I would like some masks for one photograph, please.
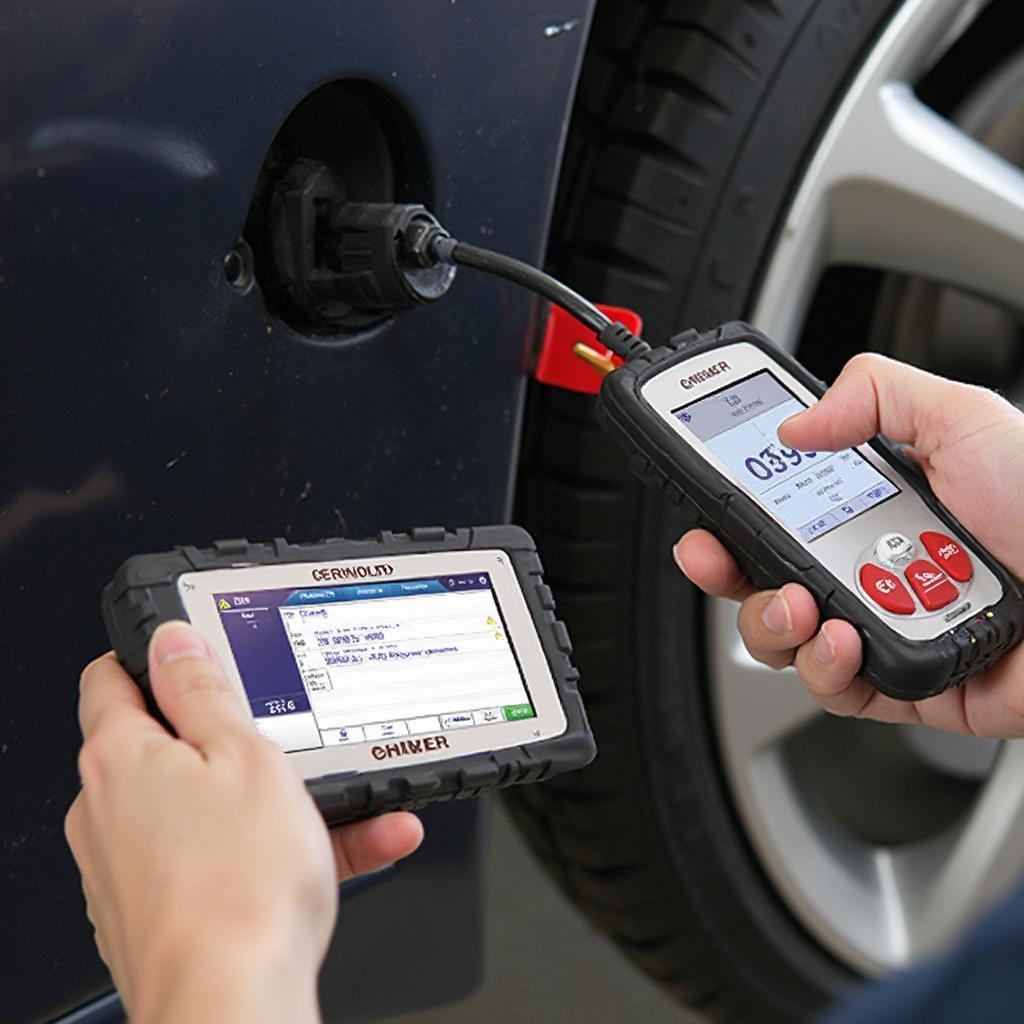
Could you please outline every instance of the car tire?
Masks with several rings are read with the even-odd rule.
[[[643,970],[685,1003],[718,1021],[804,1021],[874,969],[823,944],[767,870],[746,825],[725,767],[709,676],[710,609],[672,563],[670,549],[681,529],[670,508],[630,476],[624,460],[595,425],[592,398],[534,384],[527,400],[517,518],[534,533],[575,646],[582,690],[598,743],[598,760],[583,772],[507,794],[513,814],[532,847],[574,902]],[[792,197],[823,134],[873,44],[908,4],[891,0],[722,0],[658,3],[604,1],[598,7],[568,143],[549,262],[552,268],[588,297],[637,309],[653,342],[685,327],[704,327],[751,312]],[[830,373],[861,344],[858,332],[843,329],[813,369]]]

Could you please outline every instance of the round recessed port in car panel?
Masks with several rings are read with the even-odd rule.
[[[359,311],[336,285],[335,255],[330,244],[330,213],[345,201],[365,203],[431,202],[430,178],[424,146],[411,120],[395,97],[369,83],[345,80],[328,83],[315,90],[294,108],[273,140],[260,171],[243,234],[252,251],[255,277],[270,312],[300,334],[320,339],[344,337],[366,329],[390,317],[390,311]]]

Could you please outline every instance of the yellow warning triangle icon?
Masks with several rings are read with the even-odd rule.
[[[227,600],[223,598],[221,598],[218,603],[218,608],[223,611],[224,610],[230,610],[231,606]]]
[[[492,616],[488,616],[487,620],[487,625],[492,626],[496,625],[496,621]]]

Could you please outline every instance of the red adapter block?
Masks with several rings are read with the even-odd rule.
[[[598,394],[602,379],[601,373],[574,353],[573,346],[578,342],[582,342],[601,354],[609,357],[618,366],[623,361],[598,342],[592,332],[563,309],[551,305],[534,373],[535,378],[538,382],[585,394]],[[635,335],[641,335],[643,319],[634,311],[621,307],[598,305],[599,309],[614,322],[619,321]]]

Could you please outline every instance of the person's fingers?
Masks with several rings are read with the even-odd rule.
[[[754,588],[730,554],[712,534],[702,529],[695,529],[686,533],[672,549],[673,558],[686,577],[700,589],[709,595],[741,601],[754,592]]]
[[[88,664],[82,674],[80,683],[79,720],[83,736],[87,740],[94,734],[101,723],[123,723],[134,727],[166,733],[147,711],[141,691],[120,665],[112,651]]]
[[[409,855],[418,848],[425,832],[419,818],[409,812],[393,812],[363,821],[336,827],[330,830],[330,837],[335,859],[338,882],[385,867]]]
[[[862,647],[859,635],[852,625],[842,620],[827,620],[814,638],[803,644],[797,652],[794,664],[801,680],[808,691],[826,711],[842,716],[861,716],[877,691],[867,682],[857,677],[862,658]]]
[[[863,657],[860,638],[853,626],[843,620],[828,620],[816,636],[797,652],[795,663],[801,681],[824,709],[838,716],[864,718],[892,724],[918,724],[922,722],[921,704],[893,699],[883,694],[857,675]]]
[[[812,595],[800,585],[791,583],[776,591],[759,592],[745,600],[740,608],[737,621],[740,633],[749,652],[755,660],[779,670],[792,664],[796,649],[813,635],[818,625],[819,613]]]
[[[848,362],[839,376],[817,404],[783,422],[778,429],[779,440],[796,449],[834,451],[862,443],[880,432],[893,441],[911,443],[924,460],[941,444],[948,445],[955,433],[957,424],[976,420],[980,409],[995,398],[992,393],[947,380],[876,354],[866,353],[856,356]]]
[[[922,702],[922,713],[926,720],[940,728],[955,729],[969,734],[1004,739],[1019,739],[1024,737],[1024,648],[1018,647],[1004,656],[994,668],[972,679],[968,685],[947,691],[938,697]]]
[[[159,707],[180,738],[202,751],[243,735],[249,737],[253,731],[252,721],[240,696],[232,687],[209,647],[197,631],[186,622],[175,621],[162,624],[153,635],[149,648],[149,667],[154,696]]]

